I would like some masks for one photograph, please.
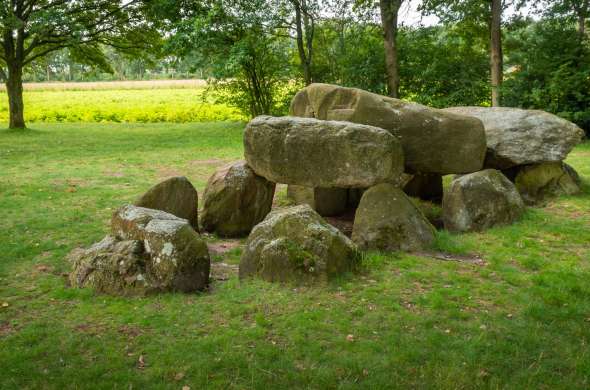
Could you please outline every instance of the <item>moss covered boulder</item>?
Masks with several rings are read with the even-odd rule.
[[[347,188],[362,188],[371,186],[377,183],[395,180],[403,171],[403,153],[398,139],[385,130],[375,127],[346,122],[324,121],[309,118],[260,116],[254,119],[247,125],[244,135],[245,157],[250,167],[259,175],[273,182],[312,187],[330,188],[334,187]]]
[[[524,166],[519,168],[514,181],[517,189],[526,203],[533,204],[540,202],[552,197],[575,194],[580,192],[580,179],[576,171],[570,166],[562,162],[549,162]]]
[[[112,236],[106,236],[103,240],[86,249],[79,248],[75,249],[69,254],[67,259],[71,264],[73,269],[69,276],[70,285],[77,288],[90,287],[100,293],[116,295],[144,295],[150,291],[150,283],[146,278],[145,263],[150,259],[145,251],[142,240],[120,240]]]
[[[346,121],[374,126],[388,130],[400,140],[403,147],[406,171],[410,173],[420,172],[445,174],[474,172],[482,169],[486,148],[486,141],[483,125],[479,119],[451,113],[353,88],[348,88],[326,84],[312,84],[298,92],[291,102],[290,115],[328,120]]]
[[[225,166],[218,170],[210,177],[203,195],[203,208],[201,214],[201,225],[205,231],[214,232],[221,236],[236,237],[247,235],[271,210],[276,185],[262,177],[255,174],[245,161],[239,161]]]
[[[180,218],[187,219],[193,228],[198,231],[198,195],[196,190],[187,178],[182,176],[170,178],[152,187],[134,202],[136,206],[164,211]]]
[[[362,249],[388,251],[415,251],[429,248],[433,245],[435,238],[435,229],[403,191],[390,184],[380,184],[365,191],[357,208],[353,227],[352,240]]]
[[[460,176],[454,179],[449,188],[445,191],[443,199],[443,217],[444,225],[447,230],[456,232],[481,231],[496,226],[510,224],[520,218],[524,211],[524,203],[514,184],[499,171],[492,169],[482,171]]]
[[[210,266],[209,253],[205,242],[186,220],[161,211],[127,205],[115,212],[112,221],[113,234],[87,249],[76,249],[67,256],[73,268],[69,279],[74,287],[93,287],[98,292],[120,295],[143,295],[148,293],[173,291],[190,292],[202,290],[208,287]]]
[[[241,279],[253,276],[257,276],[265,280],[273,282],[280,282],[311,283],[323,281],[346,272],[355,270],[360,263],[360,255],[354,243],[334,227],[325,222],[318,213],[313,210],[307,205],[299,205],[273,211],[260,224],[255,227],[248,238],[241,259],[239,269],[239,275]]]

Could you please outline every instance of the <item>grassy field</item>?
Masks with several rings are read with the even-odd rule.
[[[215,282],[209,293],[160,295],[146,298],[120,298],[95,295],[92,291],[67,288],[63,274],[70,270],[63,258],[73,247],[90,244],[106,235],[110,213],[168,175],[185,174],[201,192],[208,177],[220,164],[242,157],[242,123],[215,123],[189,124],[35,124],[26,132],[0,131],[0,389],[126,388],[255,388],[266,389],[309,388],[450,388],[579,389],[590,388],[590,142],[577,147],[568,160],[584,178],[584,194],[558,199],[540,208],[530,208],[520,223],[479,234],[439,235],[438,248],[459,255],[479,255],[483,262],[446,261],[406,254],[372,254],[365,256],[363,272],[322,287],[298,288],[255,281],[240,283],[234,275],[226,282]],[[214,260],[237,264],[241,250],[235,249]]]
[[[25,118],[29,123],[50,122],[112,122],[145,123],[176,122],[235,121],[245,119],[236,109],[220,104],[215,104],[210,100],[203,101],[203,82],[199,80],[171,80],[167,81],[75,83],[57,83],[35,84],[27,89],[24,94],[25,108]],[[8,123],[8,102],[5,92],[0,92],[0,123]]]

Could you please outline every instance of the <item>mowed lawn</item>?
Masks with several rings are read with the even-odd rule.
[[[452,388],[577,389],[590,388],[590,142],[577,147],[568,160],[584,178],[584,194],[553,200],[543,207],[529,209],[521,222],[479,234],[452,235],[440,232],[437,248],[466,258],[480,256],[481,262],[443,260],[406,254],[368,254],[362,272],[319,287],[282,286],[259,281],[239,282],[236,276],[213,284],[210,292],[199,294],[170,294],[139,298],[123,298],[95,295],[92,291],[67,288],[64,276],[70,269],[63,257],[76,246],[87,246],[106,235],[111,212],[162,179],[172,175],[186,175],[202,194],[207,179],[219,165],[241,158],[243,123],[218,122],[189,124],[35,124],[25,132],[0,131],[0,388],[16,389],[102,388],[106,389],[183,388],[249,388],[272,389],[311,388]],[[236,248],[214,261],[238,263],[240,251]]]

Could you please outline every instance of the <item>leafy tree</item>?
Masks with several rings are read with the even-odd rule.
[[[445,26],[401,28],[399,40],[401,85],[400,92],[402,97],[424,104],[440,108],[461,105],[489,105],[490,88],[487,76],[487,71],[489,66],[485,40],[459,25],[449,25]]]
[[[506,39],[507,63],[511,70],[508,74],[504,87],[505,102],[512,106],[542,109],[559,115],[578,124],[589,133],[590,127],[590,50],[587,44],[580,45],[576,24],[567,19],[555,18],[535,22],[531,21],[509,32]]]
[[[295,32],[295,38],[300,65],[303,71],[303,78],[306,85],[312,84],[313,78],[312,74],[313,46],[313,42],[316,24],[318,17],[317,13],[319,8],[319,4],[313,0],[287,0],[294,12],[293,20],[289,20],[288,13],[286,23],[294,26]]]
[[[501,30],[503,9],[508,5],[507,1],[499,0],[424,0],[420,8],[425,14],[437,14],[443,21],[454,23],[461,22],[473,27],[473,33],[476,34],[487,27],[489,39],[490,57],[490,67],[492,100],[492,105],[497,106],[501,105],[501,88],[503,80],[503,66],[502,35]]]
[[[342,16],[323,20],[317,25],[316,38],[314,42],[314,49],[316,53],[313,71],[317,80],[324,82],[359,88],[382,94],[387,94],[383,45],[382,30],[380,25],[369,23],[354,21],[352,17],[344,15]]]
[[[9,128],[25,128],[22,79],[24,68],[53,52],[66,48],[70,49],[71,55],[78,61],[97,64],[105,69],[109,67],[101,49],[102,45],[109,45],[123,51],[138,51],[159,40],[153,24],[146,21],[144,17],[147,5],[139,0],[122,1],[118,0],[3,0],[0,6],[0,76],[6,84],[8,94],[10,115]]]
[[[211,86],[222,100],[240,108],[245,113],[252,116],[275,113],[285,104],[279,100],[286,86],[291,85],[292,71],[288,37],[278,33],[282,20],[277,17],[279,10],[264,0],[213,0],[192,9],[192,14],[178,21],[174,34],[169,43],[169,49],[183,56],[192,55],[195,60],[195,66],[211,68],[212,74]]]
[[[579,37],[581,41],[586,39],[586,24],[587,20],[590,16],[590,0],[537,0],[536,5],[540,7],[544,15],[549,18],[561,17],[567,19],[573,19],[577,22]]]

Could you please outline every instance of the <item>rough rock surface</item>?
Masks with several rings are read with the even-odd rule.
[[[206,244],[186,220],[161,211],[126,205],[113,214],[112,223],[113,235],[87,249],[76,249],[68,256],[74,267],[70,277],[72,285],[78,287],[91,287],[99,292],[122,295],[139,295],[156,292],[175,291],[190,292],[206,289],[209,280],[210,260]]]
[[[222,236],[231,237],[237,237],[247,235],[255,225],[262,221],[271,209],[276,185],[257,175],[248,166],[245,161],[239,161],[222,167],[210,177],[203,195],[203,209],[201,215],[201,224],[205,231],[214,232]]]
[[[289,185],[287,191],[287,196],[296,204],[307,204],[322,216],[332,216],[341,214],[347,209],[348,203],[348,189],[340,188],[316,188],[293,185]]]
[[[390,251],[414,251],[429,248],[435,241],[435,229],[402,190],[390,184],[380,184],[365,191],[356,212],[353,229],[352,240],[362,249]]]
[[[284,282],[291,281],[299,283],[311,283],[325,280],[343,273],[355,270],[360,261],[360,255],[352,241],[335,228],[327,223],[313,210],[307,205],[300,205],[273,211],[258,225],[254,228],[247,241],[241,259],[239,271],[240,279],[256,275],[266,280],[274,282]]]
[[[329,121],[322,121],[310,118],[260,116],[254,119],[247,125],[244,136],[245,156],[249,166],[259,175],[273,182],[323,188],[340,187],[362,188],[371,186],[377,183],[396,180],[403,171],[403,153],[399,141],[387,131],[375,127],[345,122]]]
[[[515,185],[525,202],[529,204],[534,204],[545,200],[551,197],[574,194],[580,192],[580,179],[576,171],[570,166],[561,162],[550,162],[546,163],[536,164],[521,167],[515,177]]]
[[[180,218],[187,219],[193,228],[198,231],[198,195],[196,190],[187,178],[182,176],[170,178],[152,187],[134,203],[136,206],[164,211]]]
[[[481,231],[494,226],[513,223],[524,213],[524,203],[514,184],[499,171],[491,169],[481,171],[457,177],[452,182],[450,186],[445,192],[443,199],[443,215],[444,225],[447,230],[456,232],[475,231]]]
[[[404,185],[403,190],[408,196],[420,198],[420,199],[435,202],[439,202],[442,200],[443,192],[442,176],[438,174],[416,174]]]
[[[487,141],[487,152],[485,164],[486,168],[505,169],[515,166],[520,165],[564,160],[573,147],[581,141],[584,135],[583,130],[571,122],[544,111],[499,107],[455,107],[445,109],[445,111],[477,118],[483,122],[485,129]]]
[[[348,88],[326,84],[313,84],[298,92],[291,103],[290,115],[304,117],[313,117],[318,119],[346,121],[374,126],[388,130],[400,140],[404,150],[406,171],[410,173],[420,172],[445,174],[474,172],[482,169],[486,147],[485,134],[481,121],[473,118],[455,114],[353,88]]]

